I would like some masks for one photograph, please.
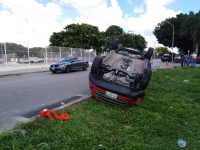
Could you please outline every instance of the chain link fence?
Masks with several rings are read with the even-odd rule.
[[[90,63],[92,63],[96,55],[96,51],[92,49],[73,48],[69,47],[59,47],[55,46],[39,47],[32,48],[26,47],[6,46],[6,43],[2,44],[1,43],[0,52],[0,66],[15,65],[27,64],[32,65],[37,65],[39,64],[48,65],[52,63],[58,62],[61,59],[65,57],[79,57],[86,60]]]

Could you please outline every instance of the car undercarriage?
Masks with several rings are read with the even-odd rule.
[[[111,92],[115,99],[114,101],[112,97],[109,101],[112,101],[114,104],[118,96],[124,96],[131,99],[130,101],[134,101],[139,98],[141,98],[145,95],[144,92],[148,85],[152,74],[152,70],[148,68],[148,64],[150,60],[153,53],[154,48],[149,48],[148,51],[140,51],[133,49],[126,48],[119,44],[118,45],[118,40],[114,42],[111,52],[104,57],[100,57],[98,56],[94,59],[89,77],[89,81],[92,95],[96,96],[98,90],[94,91],[93,87],[102,89],[105,91],[102,93],[109,95],[107,93]],[[105,99],[105,95],[103,101],[108,101]],[[102,97],[96,99],[102,100]],[[129,103],[126,105],[130,105],[130,102]]]

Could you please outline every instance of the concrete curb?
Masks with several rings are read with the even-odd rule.
[[[84,101],[85,101],[89,100],[92,96],[93,95],[88,95],[86,96],[85,96],[81,98],[71,102],[63,105],[59,107],[52,109],[56,111],[57,111],[68,108],[75,107],[82,103]],[[45,117],[38,115],[36,116],[35,116],[31,118],[24,122],[24,123],[28,123],[36,120],[43,120],[47,117]]]
[[[166,70],[172,70],[173,68],[173,66],[167,66],[165,67],[161,66],[157,69]]]
[[[33,121],[41,121],[47,118],[47,117],[42,116],[38,115],[36,116],[35,116],[31,118],[23,118],[23,121],[19,122],[18,123],[14,125],[8,126],[5,128],[0,129],[0,134],[4,132],[11,131],[12,131],[14,127],[18,124],[23,123],[29,123]],[[93,96],[91,95],[87,95],[83,97],[73,101],[69,103],[63,105],[59,107],[52,109],[55,110],[57,113],[57,111],[68,108],[72,108],[77,106],[83,102],[84,101],[90,100],[89,99]]]
[[[8,71],[0,72],[0,77],[7,76],[19,75],[24,74],[38,73],[45,72],[50,72],[48,68],[35,68],[37,69],[33,68],[35,69],[30,69],[18,70]]]

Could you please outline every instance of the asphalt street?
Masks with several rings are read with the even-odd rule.
[[[0,74],[0,132],[7,129],[12,128],[16,123],[29,121],[31,118],[38,115],[39,111],[46,109],[53,109],[64,105],[60,103],[66,104],[80,99],[84,99],[90,97],[90,92],[88,82],[88,76],[90,69],[86,71],[76,71],[68,73],[62,73],[52,74],[48,69],[48,67],[43,67],[41,68],[37,68],[17,70],[1,71]]]

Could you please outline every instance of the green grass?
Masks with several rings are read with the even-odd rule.
[[[47,149],[49,148],[55,150],[80,150],[114,149],[147,150],[180,150],[178,149],[195,150],[200,149],[200,145],[198,142],[200,139],[200,68],[180,67],[176,67],[172,70],[158,70],[154,72],[149,85],[145,92],[146,96],[142,100],[138,107],[123,108],[118,106],[114,106],[91,99],[82,103],[78,107],[64,109],[71,116],[69,121],[50,120],[45,118],[44,120],[19,125],[13,130],[0,134],[0,149],[5,150],[26,150]],[[179,147],[177,143],[178,139],[182,139],[188,143],[185,148]],[[37,145],[44,142],[49,145]],[[25,131],[29,133],[24,138]],[[189,82],[185,82],[182,80],[189,80]]]

